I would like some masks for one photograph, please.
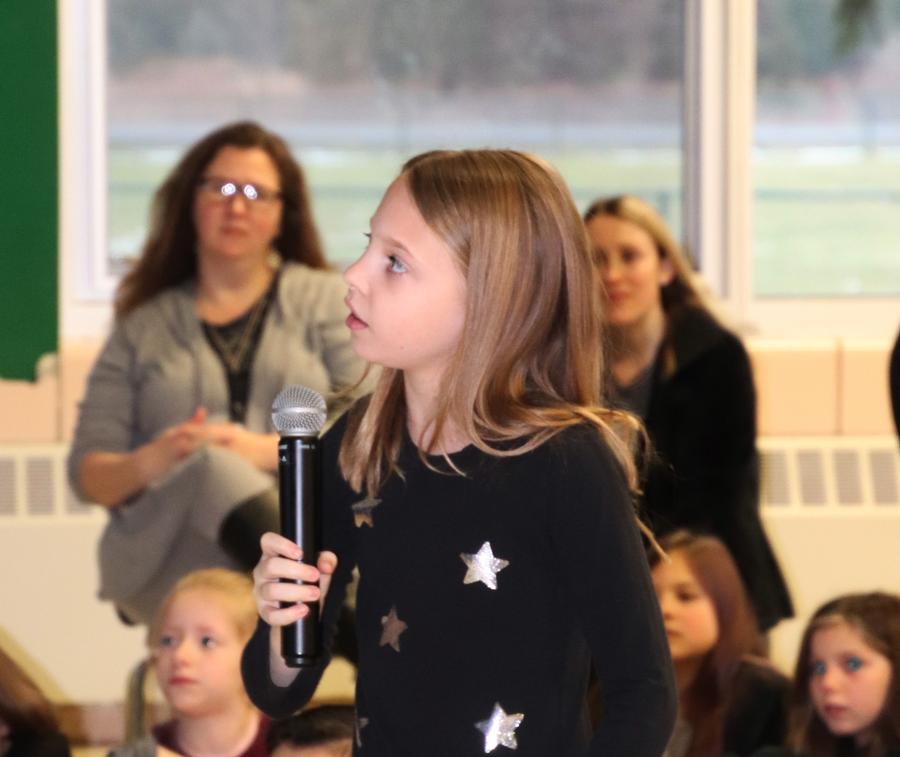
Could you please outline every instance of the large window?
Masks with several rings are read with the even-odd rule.
[[[759,0],[757,8],[758,27],[757,108],[754,157],[755,219],[753,266],[754,295],[758,298],[886,297],[900,295],[900,0],[853,2],[834,0]]]
[[[681,226],[681,131],[683,8],[682,0],[629,0],[628,4],[575,0],[331,0],[324,2],[285,0],[154,0],[107,0],[107,126],[108,204],[105,264],[115,274],[140,250],[150,194],[187,145],[210,129],[236,118],[253,118],[286,136],[308,173],[318,222],[331,260],[339,265],[353,259],[362,250],[362,234],[383,190],[409,155],[434,147],[503,146],[537,151],[562,170],[581,208],[597,196],[628,191],[642,195],[659,206],[677,232]]]

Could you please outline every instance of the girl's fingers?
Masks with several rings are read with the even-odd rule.
[[[294,622],[308,614],[309,609],[306,605],[301,603],[282,608],[272,605],[268,605],[260,608],[260,615],[265,622],[271,626],[276,627],[287,625]]]
[[[279,557],[264,557],[254,570],[254,581],[260,584],[285,579],[289,581],[299,581],[305,583],[314,583],[318,582],[321,574],[317,568],[308,564]]]
[[[317,567],[320,573],[327,575],[333,574],[337,567],[338,559],[335,553],[330,551],[324,551],[320,553],[317,563]]]
[[[295,603],[301,602],[306,603],[318,601],[321,597],[322,590],[316,584],[276,583],[272,582],[261,586],[257,597],[270,605],[276,605],[280,602]]]
[[[260,542],[263,558],[268,557],[274,557],[278,556],[293,560],[299,560],[302,556],[302,551],[296,543],[279,534],[272,532],[267,532],[261,537]]]

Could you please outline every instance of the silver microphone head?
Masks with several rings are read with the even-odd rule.
[[[286,387],[278,394],[273,403],[272,410],[272,421],[279,434],[290,436],[316,436],[324,425],[326,418],[326,404],[323,397],[317,392],[307,387],[296,385]]]

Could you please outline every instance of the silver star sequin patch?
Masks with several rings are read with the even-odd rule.
[[[369,718],[356,716],[354,727],[354,739],[357,747],[362,749],[362,731],[369,723]]]
[[[486,541],[475,554],[460,553],[460,557],[467,566],[467,571],[463,581],[465,585],[480,581],[493,590],[497,590],[497,574],[509,565],[509,561],[494,557],[490,543]]]
[[[488,753],[492,752],[499,746],[503,746],[513,750],[517,750],[517,742],[515,732],[524,719],[524,714],[507,714],[499,703],[495,703],[491,716],[486,720],[476,723],[475,727],[483,733],[485,741],[484,752]]]
[[[379,646],[390,645],[396,652],[400,652],[399,636],[408,628],[408,624],[400,619],[397,614],[396,608],[392,606],[388,615],[382,617],[381,622],[383,626]]]
[[[377,498],[368,497],[353,504],[351,508],[354,514],[354,523],[357,528],[367,524],[370,527],[374,527],[372,512],[382,501]]]

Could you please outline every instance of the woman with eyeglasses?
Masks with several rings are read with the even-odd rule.
[[[127,621],[147,622],[162,597],[181,576],[194,569],[219,566],[251,570],[259,558],[259,535],[278,528],[277,496],[274,487],[278,441],[270,422],[271,403],[283,386],[302,383],[327,397],[358,383],[365,368],[350,346],[341,275],[328,269],[315,227],[303,174],[282,139],[254,123],[241,121],[213,132],[191,147],[156,193],[143,253],[117,289],[114,329],[91,372],[69,459],[70,480],[82,499],[108,507],[110,517],[100,543],[101,598],[112,600]]]

